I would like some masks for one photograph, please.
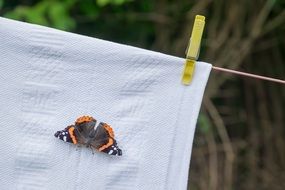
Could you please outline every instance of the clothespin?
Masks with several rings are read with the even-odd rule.
[[[198,59],[200,48],[201,41],[205,23],[205,17],[200,15],[196,15],[193,28],[192,31],[191,38],[190,38],[188,46],[186,50],[186,60],[183,73],[182,79],[182,83],[185,85],[189,85],[192,80],[194,74],[195,64],[197,59]]]

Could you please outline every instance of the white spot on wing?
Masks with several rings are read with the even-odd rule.
[[[110,150],[108,153],[110,156],[113,152],[113,150]]]
[[[65,135],[63,138],[63,139],[66,143],[67,138]]]

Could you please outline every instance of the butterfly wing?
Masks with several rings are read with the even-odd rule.
[[[97,121],[93,117],[87,116],[81,116],[83,117],[79,117],[75,122],[75,130],[74,130],[76,137],[77,137],[80,144],[88,144],[89,138],[90,140],[89,135],[92,130],[93,132]]]
[[[122,150],[117,146],[117,142],[114,138],[114,134],[113,130],[108,124],[101,122],[95,130],[94,129],[95,126],[97,121],[92,117],[88,116],[83,116],[81,117],[80,117],[76,120],[75,125],[71,125],[65,128],[64,130],[58,131],[54,134],[54,136],[66,142],[72,143],[75,144],[81,144],[85,145],[90,146],[98,150],[98,151],[106,153],[110,155],[116,155],[121,156],[122,154]]]
[[[74,132],[75,128],[75,126],[73,125],[71,125],[67,127],[64,130],[58,131],[54,134],[55,137],[59,139],[64,141],[65,142],[74,143],[72,144],[77,144],[77,139]]]
[[[120,156],[122,155],[122,151],[117,145],[117,143],[115,139],[114,138],[114,134],[113,130],[108,124],[101,122],[100,122],[94,133],[94,138],[91,134],[93,141],[92,139],[91,146],[93,147],[99,151],[102,152],[112,155],[116,155]]]

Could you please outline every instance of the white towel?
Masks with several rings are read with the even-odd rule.
[[[84,190],[97,189],[128,190],[138,189],[173,190],[186,189],[192,145],[196,122],[205,88],[211,68],[210,64],[198,62],[195,69],[194,79],[190,86],[181,85],[181,76],[183,69],[184,59],[146,50],[61,31],[41,26],[0,18],[0,103],[1,107],[0,116],[0,183],[1,189],[9,190],[20,189]],[[73,123],[77,117],[83,115],[91,115],[99,121],[106,122],[113,127],[118,144],[123,152],[123,156],[112,156],[98,152],[93,155],[90,149],[85,147],[77,148],[74,144],[64,142],[54,137],[54,133]]]

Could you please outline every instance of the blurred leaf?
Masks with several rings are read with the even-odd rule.
[[[97,4],[102,7],[105,6],[110,3],[110,0],[97,0]]]
[[[94,19],[98,17],[99,15],[100,9],[96,3],[92,0],[86,0],[85,3],[79,3],[80,9],[84,14],[85,15],[89,17]]]
[[[211,127],[211,123],[209,119],[205,114],[201,113],[200,114],[198,118],[198,123],[199,129],[202,133],[206,133],[209,132],[209,131]]]
[[[69,8],[70,8],[79,0],[67,0],[63,1],[60,1],[63,3],[64,1],[65,6]],[[79,2],[81,2],[80,0]],[[83,4],[85,4],[84,2]]]
[[[33,7],[23,6],[17,6],[15,10],[7,13],[6,12],[5,17],[7,17],[13,19],[21,20],[25,20],[32,23],[44,25],[48,25],[48,21],[47,20],[44,16],[44,13],[46,9],[46,4],[45,4],[42,2]]]
[[[25,20],[32,23],[49,26],[64,30],[70,30],[75,28],[75,21],[71,18],[69,14],[69,10],[75,2],[75,0],[68,0],[59,2],[55,1],[50,1],[44,0],[39,2],[35,5],[31,7],[25,6],[18,6],[12,11],[5,14],[5,18],[6,17],[13,19],[21,20]]]
[[[29,8],[25,6],[19,6],[15,9],[14,10],[14,11],[9,12],[3,15],[5,16],[5,17],[18,20],[22,20],[25,16],[28,11]]]
[[[128,1],[126,0],[114,0],[114,4],[119,5],[121,5],[125,3],[126,2]]]
[[[55,27],[59,29],[65,30],[69,30],[74,28],[75,26],[75,21],[69,16],[67,7],[62,3],[58,2],[56,2],[51,4],[50,4],[49,8],[48,15],[51,21],[51,24]]]
[[[121,5],[127,2],[132,1],[130,0],[98,0],[96,1],[98,5],[102,7],[107,5],[110,4],[117,5]]]
[[[33,7],[29,7],[27,10],[27,11],[24,16],[28,22],[32,22],[32,23],[44,25],[49,26],[48,21],[45,16],[45,11],[47,10],[47,6],[48,6],[47,2],[43,1],[37,4]]]
[[[0,9],[3,7],[4,1],[5,0],[0,0]]]
[[[273,5],[279,0],[269,0],[272,2],[269,2]]]

